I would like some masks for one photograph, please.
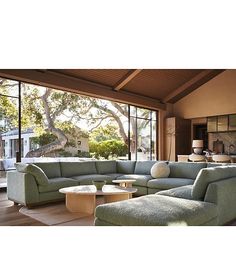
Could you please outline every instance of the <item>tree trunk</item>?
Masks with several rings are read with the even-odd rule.
[[[50,131],[52,134],[56,135],[58,139],[55,141],[49,144],[43,146],[35,150],[29,151],[26,155],[26,157],[39,157],[43,156],[48,153],[56,150],[63,149],[67,142],[67,138],[61,130],[56,128],[51,128]]]
[[[59,129],[54,127],[54,122],[50,114],[50,110],[48,102],[48,98],[51,94],[51,90],[47,88],[45,93],[41,98],[45,112],[47,124],[47,131],[51,133],[57,137],[57,140],[49,144],[43,146],[35,150],[29,151],[26,155],[26,157],[40,157],[48,153],[56,150],[63,149],[66,144],[68,139],[67,138],[65,134]]]

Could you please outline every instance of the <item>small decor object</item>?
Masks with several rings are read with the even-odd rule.
[[[192,145],[193,150],[195,154],[202,154],[203,146],[203,140],[193,140]]]
[[[165,162],[158,162],[154,164],[151,169],[151,176],[154,178],[166,178],[168,177],[170,173],[170,169],[167,163]]]
[[[96,185],[97,190],[102,190],[103,186],[106,184],[106,180],[93,180],[92,182],[95,187]]]
[[[217,154],[222,154],[224,151],[224,145],[222,140],[221,142],[218,138],[216,141],[213,141],[213,151]]]

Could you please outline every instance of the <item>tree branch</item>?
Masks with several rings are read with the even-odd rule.
[[[41,97],[41,98],[45,112],[47,123],[47,127],[46,131],[48,131],[53,134],[57,137],[57,140],[49,144],[43,146],[38,149],[31,151],[27,153],[26,157],[38,157],[50,152],[64,148],[68,140],[66,135],[60,129],[56,128],[55,127],[54,122],[51,116],[50,115],[50,110],[48,102],[48,97],[49,97],[51,93],[51,89],[47,88],[45,92]]]

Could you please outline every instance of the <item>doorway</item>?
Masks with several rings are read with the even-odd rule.
[[[208,149],[208,139],[207,124],[196,124],[198,125],[193,125],[193,139],[199,140],[203,140],[203,150]]]

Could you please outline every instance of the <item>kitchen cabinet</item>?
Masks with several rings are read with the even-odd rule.
[[[214,117],[209,117],[207,120],[207,131],[210,132],[217,132],[217,118],[216,116]]]
[[[233,115],[225,115],[208,117],[207,120],[207,132],[210,133],[217,132],[221,132],[236,131],[236,114],[231,114]]]
[[[229,131],[236,131],[236,114],[232,115],[229,115]]]
[[[218,116],[217,119],[217,131],[220,132],[228,131],[228,115],[223,115],[225,116]]]

